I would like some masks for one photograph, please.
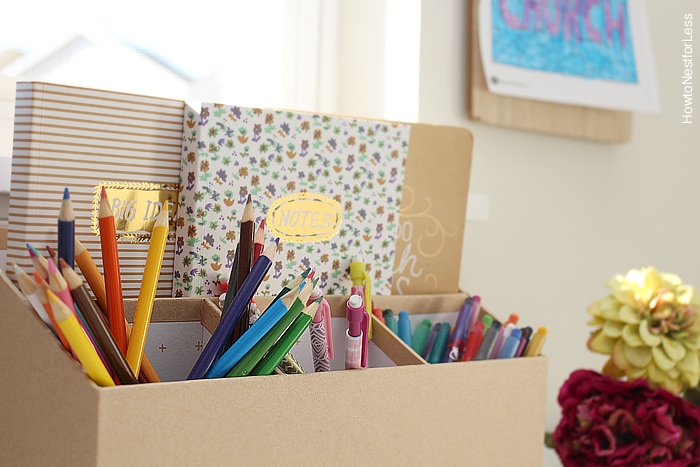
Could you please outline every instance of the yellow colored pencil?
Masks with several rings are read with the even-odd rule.
[[[56,321],[66,338],[70,344],[72,350],[91,379],[100,386],[114,386],[115,384],[107,369],[100,358],[96,350],[85,333],[73,312],[49,289],[46,291]]]
[[[166,244],[169,224],[168,201],[166,200],[157,218],[153,227],[145,267],[144,274],[137,302],[134,318],[134,322],[126,353],[126,359],[135,376],[139,375],[152,312]]]

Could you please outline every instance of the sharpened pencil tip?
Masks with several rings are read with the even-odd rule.
[[[106,190],[105,186],[102,186],[101,189],[101,198],[107,198]]]
[[[70,199],[70,195],[68,187],[64,188],[64,192],[63,197],[64,200]]]

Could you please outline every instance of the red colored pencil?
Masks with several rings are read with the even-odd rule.
[[[125,354],[127,350],[127,341],[124,320],[124,310],[116,234],[116,228],[113,213],[104,187],[102,187],[101,197],[98,214],[101,246],[106,292],[108,318],[110,330],[121,352]]]

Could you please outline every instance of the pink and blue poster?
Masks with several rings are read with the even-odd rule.
[[[479,12],[479,37],[483,63],[489,90],[494,93],[555,102],[623,110],[658,111],[658,97],[652,51],[644,0],[482,0]]]

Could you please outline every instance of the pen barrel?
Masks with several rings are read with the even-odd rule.
[[[361,369],[362,344],[362,335],[356,336],[352,336],[349,331],[346,331],[345,367],[345,369]]]
[[[315,372],[326,372],[330,371],[330,361],[327,342],[326,326],[324,321],[312,322],[309,327],[310,337],[310,342],[312,349],[314,368]]]

